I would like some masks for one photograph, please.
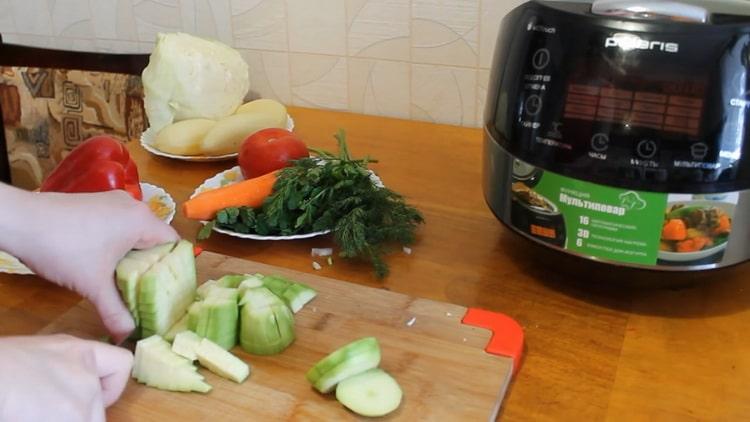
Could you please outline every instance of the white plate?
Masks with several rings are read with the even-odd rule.
[[[723,243],[710,248],[694,252],[677,252],[659,251],[658,258],[662,260],[676,262],[685,262],[697,260],[709,257],[717,253],[725,248],[728,242],[723,242]],[[683,204],[686,206],[697,206],[714,207],[719,208],[726,212],[731,217],[733,217],[735,208],[735,204],[726,202],[721,202],[698,200],[693,201],[681,201],[668,204],[668,208],[675,204]]]
[[[158,186],[143,182],[140,183],[143,196],[142,201],[146,203],[157,216],[165,222],[169,224],[175,216],[176,208],[176,204],[171,196],[162,188]]]
[[[162,215],[157,214],[161,219],[167,223],[171,223],[176,211],[176,205],[172,197],[162,188],[145,182],[140,183],[143,196],[142,201],[148,204],[156,214],[158,209],[162,209]],[[0,251],[0,273],[21,274],[33,274],[33,272],[15,257],[5,252]]]
[[[238,165],[232,168],[221,172],[206,180],[200,185],[195,190],[191,195],[191,199],[202,192],[245,180]],[[231,236],[247,239],[262,240],[292,240],[309,238],[326,234],[330,232],[330,230],[321,231],[309,233],[284,236],[266,236],[255,234],[244,234],[221,228],[214,227],[213,231]],[[200,221],[205,225],[209,221]]]
[[[244,180],[239,165],[232,168],[221,172],[206,180],[194,190],[190,197],[190,199],[207,190],[213,189]],[[332,230],[327,230],[301,234],[282,236],[275,235],[273,236],[267,236],[255,234],[249,234],[239,233],[214,226],[213,231],[231,236],[247,239],[262,240],[290,240],[311,238],[329,233]],[[374,172],[370,171],[373,182],[376,186],[383,187],[382,181]],[[205,225],[209,221],[200,221]]]
[[[197,162],[210,162],[230,160],[237,157],[238,153],[213,156],[193,156],[172,154],[161,151],[157,149],[152,145],[156,134],[148,128],[147,130],[142,133],[140,140],[142,147],[151,153],[160,156],[184,161]],[[294,122],[291,116],[287,115],[287,120],[286,129],[290,131],[294,130]]]

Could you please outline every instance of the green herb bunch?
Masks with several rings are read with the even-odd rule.
[[[242,233],[255,233],[261,235],[289,235],[331,230],[342,257],[351,258],[359,257],[369,261],[373,264],[376,275],[381,278],[388,274],[388,267],[383,258],[391,244],[407,245],[413,243],[417,226],[424,221],[420,212],[405,202],[402,196],[379,183],[368,168],[369,163],[376,162],[368,158],[354,160],[349,154],[344,131],[340,130],[335,136],[339,151],[337,155],[322,150],[310,149],[317,156],[297,160],[290,166],[280,170],[272,193],[265,201],[261,208],[239,207],[227,208],[218,212],[216,218],[203,227],[197,238],[204,239],[209,236],[214,226]]]

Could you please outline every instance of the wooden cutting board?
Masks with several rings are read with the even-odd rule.
[[[227,421],[234,420],[357,420],[356,416],[338,403],[332,395],[320,395],[305,380],[304,373],[319,360],[338,347],[365,336],[375,336],[380,342],[382,354],[381,367],[394,376],[405,392],[401,408],[384,419],[395,420],[495,420],[513,371],[514,359],[484,352],[492,331],[461,323],[468,308],[418,298],[216,254],[205,251],[197,257],[198,283],[230,273],[248,273],[281,274],[309,285],[318,290],[319,295],[295,316],[297,340],[281,354],[269,357],[249,355],[238,346],[232,351],[251,365],[251,376],[241,385],[214,375],[205,369],[200,370],[214,389],[207,394],[166,392],[144,386],[131,379],[121,399],[108,410],[108,420],[178,420],[182,421],[213,420]],[[90,339],[101,338],[106,333],[92,307],[86,302],[81,302],[39,333],[67,333]],[[507,355],[514,355],[516,369],[522,348],[522,332],[515,322],[499,314],[474,311],[467,319],[487,321],[497,317],[505,323],[503,330],[513,332],[497,332],[489,344]]]

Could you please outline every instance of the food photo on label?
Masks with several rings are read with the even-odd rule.
[[[732,232],[732,224],[738,194],[723,195],[719,200],[691,199],[679,200],[686,195],[673,195],[669,197],[668,207],[665,211],[663,228],[661,233],[660,244],[659,260],[666,265],[674,265],[680,263],[712,263],[721,261]]]

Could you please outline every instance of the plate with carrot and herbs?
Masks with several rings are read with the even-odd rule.
[[[362,258],[372,263],[378,277],[384,277],[389,270],[383,259],[391,244],[399,244],[398,249],[414,242],[418,225],[424,222],[422,214],[397,193],[385,187],[368,166],[375,161],[369,158],[353,159],[349,153],[344,132],[340,131],[335,135],[339,150],[337,154],[311,148],[302,151],[297,140],[287,138],[288,144],[276,151],[269,147],[279,138],[293,136],[292,132],[269,134],[260,131],[246,140],[239,152],[239,166],[220,173],[204,182],[181,207],[186,218],[200,220],[204,225],[197,237],[204,240],[214,231],[243,238],[267,240],[296,239],[317,236],[330,232],[340,250],[339,255],[346,258]],[[255,142],[257,147],[247,146]]]

